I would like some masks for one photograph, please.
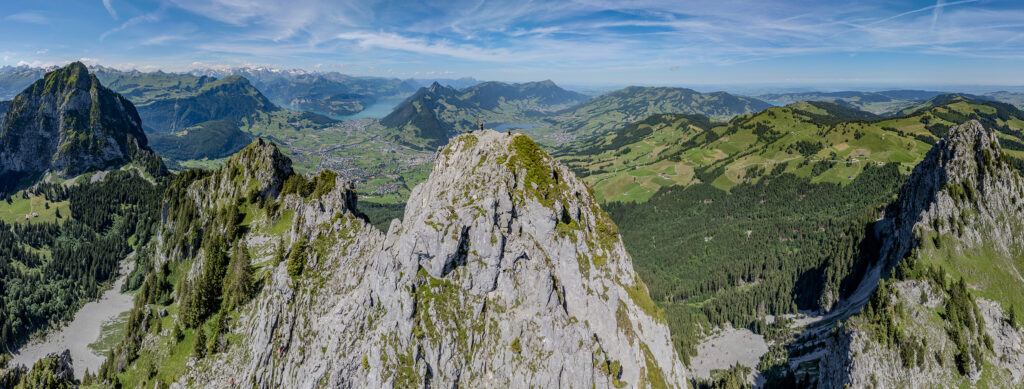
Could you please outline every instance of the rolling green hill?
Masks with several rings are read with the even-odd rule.
[[[761,111],[772,105],[756,99],[732,95],[724,92],[702,93],[687,88],[653,87],[627,87],[598,97],[571,108],[556,113],[545,118],[550,127],[541,132],[552,133],[566,133],[577,139],[610,131],[632,122],[644,119],[651,115],[665,113],[700,114],[717,119],[727,119],[737,115]]]
[[[790,172],[817,182],[849,183],[865,166],[899,163],[905,170],[914,165],[935,140],[943,136],[950,126],[974,116],[986,118],[1009,138],[1007,149],[1024,149],[1016,145],[1016,128],[1024,127],[1019,111],[1007,104],[962,98],[948,100],[946,104],[901,117],[878,120],[872,114],[825,102],[802,102],[783,107],[774,107],[756,114],[744,115],[708,129],[707,124],[694,125],[692,120],[673,122],[671,116],[656,116],[607,135],[575,142],[558,151],[560,158],[595,187],[598,196],[606,201],[644,201],[663,187],[704,181],[726,191],[740,183],[755,181],[771,172]],[[622,140],[620,133],[632,127],[655,130],[648,135],[634,139]],[[616,142],[618,146],[610,149],[591,146]]]
[[[874,92],[851,91],[829,92],[806,92],[765,94],[756,97],[774,104],[783,105],[804,101],[820,101],[829,102],[877,114],[891,113],[922,102],[941,94],[941,92],[918,90],[889,90]]]
[[[251,135],[240,130],[237,124],[232,119],[220,119],[200,123],[177,133],[169,134],[153,134],[149,136],[150,146],[162,156],[174,160],[190,160],[206,158],[221,158],[226,157],[240,150],[250,143],[253,139]]]

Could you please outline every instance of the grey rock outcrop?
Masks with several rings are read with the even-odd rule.
[[[242,344],[195,364],[177,383],[227,386],[228,381],[256,387],[600,387],[686,387],[686,371],[674,351],[665,320],[638,278],[613,223],[598,206],[587,186],[525,136],[482,131],[457,137],[438,153],[431,177],[413,190],[402,221],[393,220],[387,233],[376,230],[357,213],[353,184],[338,177],[329,191],[302,196],[289,193],[279,198],[283,214],[293,215],[286,240],[304,247],[305,267],[300,276],[289,276],[287,263],[268,265],[267,284],[231,330],[246,339]],[[203,198],[221,190],[190,192],[199,204],[207,204]],[[260,241],[261,228],[255,228],[247,241]],[[254,260],[269,260],[269,253]]]
[[[1019,256],[1024,248],[1024,223],[1008,223],[1006,217],[1010,220],[1020,220],[1024,213],[1021,207],[1024,184],[1019,175],[1009,164],[999,145],[996,133],[983,128],[979,122],[972,120],[962,125],[951,128],[948,137],[934,146],[914,170],[910,178],[901,190],[897,200],[886,209],[881,229],[885,245],[880,257],[890,265],[894,265],[916,247],[922,237],[931,234],[955,235],[959,246],[966,248],[984,244],[989,245],[1002,255]]]
[[[130,101],[102,86],[83,64],[76,62],[51,72],[31,85],[10,102],[0,122],[0,173],[29,174],[53,172],[63,177],[71,177],[91,170],[102,169],[134,161],[139,162],[155,175],[167,172],[158,157],[147,148],[147,141],[137,112]]]
[[[890,269],[903,261],[913,261],[946,264],[962,274],[1005,273],[1007,277],[995,284],[979,281],[969,284],[968,288],[998,297],[1008,290],[1014,293],[1024,287],[1017,262],[1024,254],[1024,181],[1009,163],[999,144],[997,135],[974,120],[950,129],[949,136],[934,146],[912,173],[896,201],[886,208],[884,218],[877,224],[883,245],[878,256],[881,266]],[[892,281],[887,298],[900,309],[894,319],[909,340],[902,346],[885,345],[872,335],[871,324],[856,316],[826,339],[823,356],[818,363],[822,387],[933,387],[979,383],[983,378],[988,385],[1017,387],[1024,384],[1022,333],[1008,324],[999,302],[972,296],[979,328],[973,331],[963,328],[953,328],[940,313],[948,310],[948,293],[931,281],[908,279]],[[966,339],[971,351],[969,355],[954,356],[957,346],[950,331]],[[912,346],[928,356],[907,364],[900,352]],[[953,358],[969,358],[966,371],[958,371]]]

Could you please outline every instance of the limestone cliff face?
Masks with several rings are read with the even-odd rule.
[[[76,62],[54,71],[34,83],[10,102],[0,122],[0,173],[41,173],[49,171],[66,178],[92,170],[114,166],[137,160],[157,175],[166,171],[158,157],[148,149],[139,117],[133,105],[126,99],[102,86],[83,64]]]
[[[1021,274],[1024,262],[1024,180],[1006,161],[995,132],[985,129],[975,120],[951,129],[948,138],[936,144],[914,171],[895,202],[886,209],[884,218],[878,224],[883,245],[879,257],[883,266],[890,267],[908,261],[945,268],[968,279],[974,307],[971,316],[978,324],[971,328],[952,325],[948,317],[952,291],[931,281],[911,278],[893,281],[882,298],[890,300],[897,313],[893,320],[905,335],[901,345],[880,344],[876,326],[856,316],[826,341],[825,353],[819,364],[822,387],[938,387],[958,384],[1018,387],[1024,384],[1024,333],[1010,324],[1003,308],[1011,304],[1024,286]],[[955,337],[961,337],[971,353],[958,356]],[[921,351],[923,358],[911,353],[910,364],[902,353],[909,348]],[[958,357],[967,360],[961,372],[954,362]]]
[[[394,220],[386,234],[374,229],[358,215],[353,185],[338,177],[331,186],[321,181],[333,176],[319,176],[316,190],[304,196],[288,192],[279,198],[280,214],[291,216],[291,228],[284,233],[284,240],[293,250],[301,245],[305,267],[299,276],[289,276],[286,263],[268,263],[267,283],[231,330],[246,340],[193,365],[178,384],[238,382],[247,387],[335,387],[685,387],[686,372],[673,349],[665,320],[636,275],[615,227],[583,183],[524,136],[482,131],[457,137],[439,152],[431,177],[413,190],[402,221]],[[280,223],[269,215],[265,221],[254,220],[245,238],[258,261],[269,261],[276,238],[260,226]],[[204,197],[222,190],[198,190],[192,193],[197,204],[210,204]]]
[[[1024,232],[1024,223],[1012,223],[1008,221],[1019,221],[1024,214],[1021,205],[1024,185],[1019,175],[1007,162],[999,145],[996,132],[984,129],[978,121],[971,121],[951,129],[947,138],[934,146],[914,170],[908,181],[901,190],[897,201],[887,207],[881,230],[887,244],[880,256],[892,266],[911,252],[922,237],[932,234],[955,236],[960,250],[985,244],[999,253],[1008,256],[1020,256],[1024,247],[1024,242],[1020,238]]]

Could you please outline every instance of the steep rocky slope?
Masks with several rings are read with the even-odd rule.
[[[1024,260],[1024,180],[1009,163],[999,144],[997,134],[974,120],[951,129],[948,138],[936,144],[917,167],[875,228],[882,242],[879,258],[881,268],[893,268],[891,280],[883,280],[866,306],[827,341],[826,353],[819,363],[820,375],[824,387],[922,387],[960,384],[1003,387],[1024,385],[1024,336],[1008,311],[1022,304]]]
[[[147,148],[147,142],[137,110],[128,100],[102,86],[95,76],[90,75],[85,65],[77,62],[49,73],[19,94],[9,105],[6,114],[0,122],[0,174],[34,174],[51,171],[61,176],[72,176],[94,169],[99,169],[135,161],[154,171],[163,169],[159,158]]]
[[[167,230],[186,230],[222,215],[224,208],[245,203],[247,226],[241,236],[258,265],[265,267],[266,285],[230,325],[228,349],[194,362],[177,378],[179,384],[207,383],[224,387],[231,381],[245,386],[436,387],[557,387],[684,387],[687,373],[673,350],[663,315],[647,295],[646,287],[636,276],[613,223],[598,206],[587,187],[526,137],[485,131],[459,136],[439,152],[431,177],[413,190],[402,221],[394,220],[384,234],[361,219],[352,183],[326,172],[308,182],[291,172],[290,161],[273,145],[259,140],[234,156],[221,169],[190,184],[185,207],[195,206],[200,218],[177,217],[181,204],[168,209]],[[179,244],[175,234],[164,233],[161,250],[171,260],[192,263],[189,279],[198,279],[212,262],[205,250],[193,259],[184,254],[204,243]],[[166,355],[162,341],[153,340],[138,355]],[[275,263],[275,253],[288,246],[288,260]],[[157,358],[154,365],[171,365]]]

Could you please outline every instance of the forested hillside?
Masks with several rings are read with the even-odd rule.
[[[163,178],[143,177],[137,168],[101,173],[102,180],[90,184],[87,176],[84,183],[43,184],[6,196],[0,207],[0,251],[8,254],[0,256],[0,313],[0,347],[9,349],[23,343],[33,334],[67,321],[86,300],[96,298],[117,274],[119,262],[130,252],[142,246],[153,236],[159,217],[159,205],[164,189]]]
[[[608,212],[618,225],[639,273],[650,286],[652,297],[665,309],[678,346],[685,353],[692,353],[700,328],[728,323],[744,328],[759,316],[829,308],[842,297],[852,292],[866,265],[863,258],[873,245],[872,224],[926,152],[954,124],[975,118],[996,129],[1009,161],[1020,168],[1024,149],[1019,146],[1024,113],[1007,104],[957,98],[904,117],[880,120],[867,113],[827,103],[801,103],[736,118],[726,124],[715,124],[704,118],[673,115],[655,116],[612,133],[565,147],[558,156],[594,186],[599,198],[621,200],[607,203]],[[651,192],[639,196],[615,183],[618,179]]]

